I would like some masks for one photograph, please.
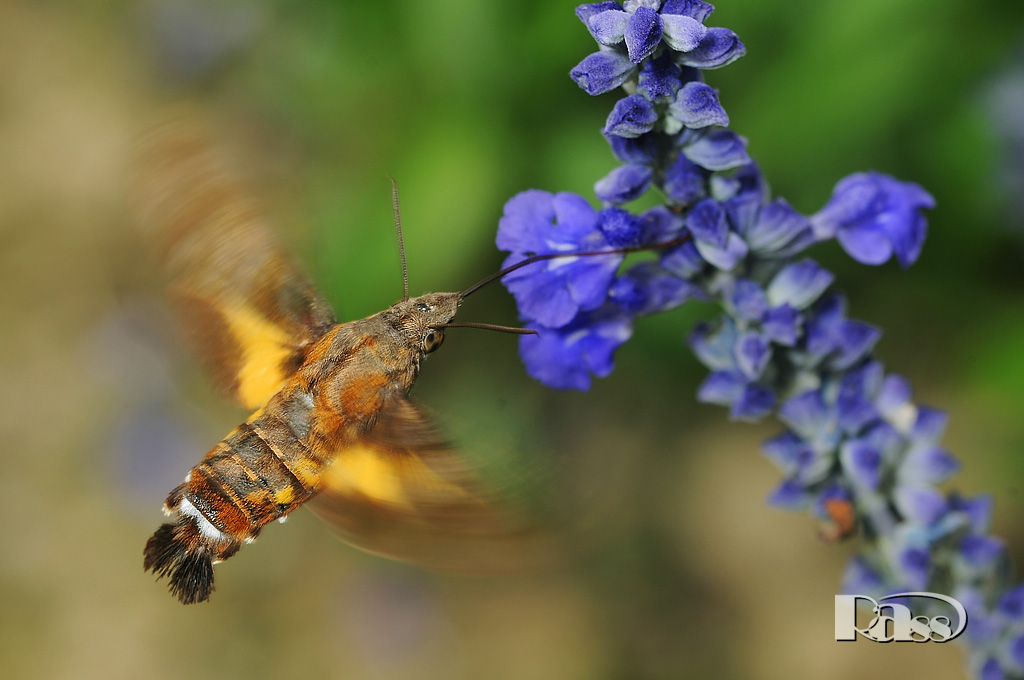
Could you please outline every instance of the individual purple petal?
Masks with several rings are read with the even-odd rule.
[[[969,499],[953,493],[950,498],[951,509],[964,513],[969,517],[973,530],[978,533],[986,533],[989,529],[993,505],[993,500],[991,496],[985,494],[981,494]]]
[[[717,91],[705,83],[693,81],[687,83],[680,89],[674,102],[669,106],[669,113],[687,127],[692,129],[708,127],[713,125],[724,126],[729,125],[729,117],[719,103]]]
[[[747,383],[745,378],[738,371],[726,371],[720,370],[711,372],[698,389],[697,397],[700,402],[725,406],[730,405],[740,397]]]
[[[587,94],[598,95],[609,91],[623,84],[635,70],[635,65],[624,55],[617,51],[610,49],[606,49],[587,56],[575,67],[570,71],[570,76]]]
[[[915,439],[925,441],[935,442],[941,439],[948,423],[948,414],[946,411],[925,406],[919,406],[917,410],[917,417],[911,435]]]
[[[605,135],[616,158],[623,163],[641,165],[654,165],[657,161],[659,152],[656,135],[648,134],[635,138],[630,138],[613,135]]]
[[[827,355],[837,349],[839,344],[838,336],[845,321],[845,300],[841,295],[833,294],[824,296],[819,303],[815,305],[805,324],[806,345],[807,353],[818,362]]]
[[[961,467],[959,461],[946,449],[935,446],[913,447],[901,463],[901,476],[908,481],[916,481],[936,484],[946,480],[955,474]]]
[[[630,138],[635,138],[650,131],[658,119],[658,115],[652,102],[640,94],[633,94],[619,100],[614,106],[607,119],[603,132],[607,135],[612,135]]]
[[[603,378],[612,371],[614,351],[632,335],[632,320],[629,314],[614,305],[608,305],[598,310],[582,313],[570,323],[562,328],[552,329],[537,325],[531,327],[538,331],[538,335],[523,335],[520,340],[520,352],[529,374],[547,386],[559,389],[572,389],[585,390],[589,388],[592,374]]]
[[[930,553],[927,549],[916,547],[908,547],[901,551],[898,558],[899,565],[906,581],[913,590],[922,591],[926,589],[931,565]]]
[[[663,204],[648,210],[640,216],[644,223],[644,231],[643,235],[644,243],[649,244],[666,242],[681,236],[685,227],[685,221],[676,213]]]
[[[733,310],[739,318],[749,321],[759,321],[768,311],[768,304],[763,290],[755,283],[748,279],[740,279],[735,282],[732,292],[728,296],[728,300]]]
[[[637,92],[653,102],[664,103],[674,101],[683,83],[681,68],[673,62],[670,56],[666,53],[659,57],[645,62],[640,71]]]
[[[544,253],[593,249],[604,245],[604,239],[596,229],[597,213],[582,196],[566,192],[556,194],[535,190],[529,190],[520,193],[506,203],[503,216],[500,220],[496,243],[500,249],[517,253]]]
[[[681,15],[693,18],[697,21],[703,23],[715,8],[710,4],[701,0],[665,0],[660,10],[663,18],[667,15]]]
[[[536,252],[543,247],[548,231],[555,221],[553,195],[549,192],[531,189],[517,194],[506,202],[503,215],[499,222],[496,243],[499,249],[516,253]]]
[[[761,376],[771,356],[771,350],[768,342],[756,332],[748,331],[743,333],[738,337],[735,352],[737,366],[749,380],[755,380]]]
[[[928,525],[934,523],[948,511],[949,507],[945,497],[933,487],[924,485],[902,485],[896,487],[893,494],[896,507],[906,520],[920,524]]]
[[[839,352],[832,360],[832,366],[839,370],[845,370],[864,357],[874,346],[882,334],[877,328],[858,321],[847,321],[842,324],[837,338]]]
[[[681,14],[667,14],[663,12],[661,16],[663,24],[663,32],[662,39],[669,48],[677,52],[691,52],[699,47],[709,30],[698,20]]]
[[[988,658],[982,666],[979,672],[979,676],[980,680],[1005,680],[1005,675],[998,661],[994,658]]]
[[[725,28],[709,28],[706,34],[696,49],[679,55],[678,60],[680,64],[704,70],[719,68],[731,63],[745,54],[745,47],[734,32]]]
[[[901,376],[894,374],[885,377],[876,397],[876,407],[888,418],[908,404],[912,396],[912,392],[909,383]]]
[[[789,347],[794,346],[798,340],[802,319],[800,313],[788,304],[769,309],[762,319],[762,331],[772,342]]]
[[[606,0],[601,2],[581,4],[575,10],[577,17],[586,25],[589,20],[594,16],[603,12],[611,10],[622,10],[621,4],[613,0]]]
[[[974,534],[967,534],[960,543],[960,553],[967,563],[975,567],[983,567],[987,566],[1004,555],[1005,547],[1002,541],[993,537]]]
[[[621,204],[637,198],[647,190],[653,174],[651,168],[645,166],[633,164],[626,164],[613,169],[610,173],[596,183],[594,187],[595,193],[600,200],[615,204]]]
[[[660,265],[668,271],[688,279],[692,278],[704,270],[706,263],[692,241],[687,241],[682,244],[665,250],[659,259]]]
[[[649,7],[640,6],[629,18],[624,37],[630,61],[638,64],[644,59],[651,55],[661,41],[663,30],[663,22],[657,11]]]
[[[592,15],[584,22],[594,39],[601,45],[612,46],[622,42],[630,15],[620,9],[609,9]]]
[[[762,445],[762,451],[780,470],[783,474],[790,475],[794,473],[802,460],[807,460],[814,455],[810,445],[803,439],[791,431],[787,430],[781,434],[767,440]]]
[[[746,150],[746,139],[728,130],[716,129],[709,132],[683,149],[683,153],[692,161],[703,168],[714,171],[725,171],[751,162]]]
[[[796,511],[802,509],[808,505],[809,497],[804,486],[799,480],[794,479],[790,479],[782,482],[770,495],[767,502],[773,506]]]
[[[870,595],[878,593],[884,586],[884,582],[880,574],[865,561],[863,557],[856,555],[850,559],[845,570],[840,591],[845,594],[866,594]]]
[[[834,277],[831,273],[817,265],[813,260],[806,259],[801,262],[789,265],[780,271],[773,279],[767,289],[767,295],[770,305],[775,306],[787,304],[797,309],[805,309],[821,295],[833,281]]]
[[[740,396],[732,405],[730,412],[730,419],[754,422],[770,414],[775,404],[775,394],[767,388],[756,384],[747,384]]]
[[[831,419],[831,415],[818,390],[811,390],[791,398],[784,403],[779,411],[779,418],[796,433],[809,441],[817,438],[822,428],[828,424]]]
[[[877,411],[869,399],[861,393],[841,393],[836,403],[839,427],[849,434],[856,434],[868,424],[878,417]]]
[[[688,281],[672,274],[663,269],[656,263],[647,261],[636,264],[613,284],[609,292],[610,299],[634,314],[649,314],[661,312],[677,307],[692,297],[703,295],[700,288]]]
[[[597,226],[607,240],[610,245],[617,248],[638,246],[645,238],[645,224],[643,219],[625,210],[613,207],[601,210],[598,214]]]
[[[734,370],[736,366],[734,351],[738,333],[733,322],[726,317],[716,326],[706,323],[698,323],[691,334],[689,340],[690,346],[701,362],[711,370]]]
[[[845,251],[856,260],[864,264],[875,265],[882,264],[890,258],[893,252],[892,245],[878,225],[874,224],[855,224],[841,230],[837,234],[837,238]]]
[[[725,212],[720,203],[712,199],[705,199],[693,207],[686,217],[686,225],[696,240],[705,242],[723,249],[727,244],[729,230]]]
[[[1006,647],[1008,654],[1018,668],[1024,668],[1024,634],[1016,635],[1007,643]]]
[[[747,245],[737,234],[729,232],[725,248],[719,248],[714,245],[704,241],[698,240],[693,243],[703,259],[723,271],[731,271],[748,253]]]
[[[761,207],[756,220],[749,229],[742,233],[752,251],[759,253],[772,254],[780,257],[793,255],[814,243],[814,235],[808,219],[796,211],[783,199],[778,199]]]
[[[859,439],[868,443],[878,449],[886,459],[892,459],[898,451],[901,451],[905,444],[905,439],[891,426],[883,421],[878,421],[871,425],[860,435]]]
[[[680,153],[675,161],[665,172],[663,189],[667,197],[676,204],[685,205],[691,204],[706,196],[706,178],[707,172],[687,158],[684,153]]]
[[[1024,619],[1024,585],[1019,585],[1006,591],[1001,597],[998,606],[998,611],[1008,618],[1014,621],[1019,621]]]
[[[712,194],[716,199],[725,202],[731,220],[741,235],[748,235],[749,226],[753,224],[768,197],[768,191],[757,165],[752,162],[742,166],[729,175],[716,174],[711,178]]]
[[[860,440],[849,440],[843,444],[840,450],[840,460],[846,473],[856,484],[869,489],[877,489],[881,476],[881,468],[882,460],[881,453],[875,448]]]
[[[849,434],[856,434],[871,422],[878,420],[879,414],[871,399],[877,390],[882,379],[883,369],[879,362],[873,361],[847,373],[841,378],[838,397],[836,403],[840,427]]]

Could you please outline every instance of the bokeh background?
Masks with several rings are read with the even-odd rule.
[[[599,130],[615,97],[588,98],[566,75],[594,46],[567,3],[453,0],[387,2],[194,0],[2,0],[0,15],[0,678],[752,678],[963,678],[961,650],[952,645],[835,644],[831,609],[845,560],[855,546],[821,544],[807,518],[768,508],[763,501],[779,477],[757,448],[778,426],[729,423],[724,410],[694,402],[703,372],[682,342],[693,322],[714,312],[697,304],[638,324],[634,340],[619,351],[617,372],[585,394],[551,392],[526,378],[510,336],[450,331],[444,350],[431,357],[414,392],[476,456],[498,455],[507,474],[530,482],[569,519],[573,559],[542,573],[490,578],[440,576],[366,555],[342,543],[304,510],[218,568],[218,590],[210,604],[183,608],[141,569],[143,543],[160,522],[160,501],[207,449],[246,415],[219,401],[178,340],[125,206],[127,165],[136,136],[165,108],[186,102],[206,118],[278,224],[283,237],[345,319],[375,313],[401,296],[387,175],[399,180],[413,293],[462,288],[500,265],[492,240],[504,201],[527,187],[592,193],[592,183],[615,165]],[[856,265],[832,243],[814,251],[851,297],[851,313],[886,330],[877,351],[889,367],[911,377],[919,399],[953,412],[947,442],[966,464],[955,485],[996,495],[995,527],[1024,564],[1024,228],[1024,5],[1017,0],[861,0],[857,3],[722,1],[709,23],[734,28],[749,48],[746,58],[708,77],[776,192],[808,214],[823,205],[835,180],[871,167],[924,184],[938,200],[923,257],[910,271]],[[497,286],[467,301],[462,319],[515,324],[511,299]]]

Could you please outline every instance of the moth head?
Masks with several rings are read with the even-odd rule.
[[[461,298],[458,293],[432,293],[400,302],[397,306],[401,307],[400,322],[403,332],[410,343],[415,345],[420,352],[424,354],[432,352],[442,345],[444,337],[444,329],[455,317]]]

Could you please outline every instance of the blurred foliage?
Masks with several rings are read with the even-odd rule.
[[[217,403],[163,324],[155,285],[123,210],[123,175],[133,136],[163,107],[186,99],[208,114],[292,246],[344,319],[376,313],[401,293],[387,176],[399,180],[413,293],[462,288],[500,266],[492,240],[504,201],[528,187],[593,195],[592,184],[615,164],[599,131],[614,98],[589,98],[566,75],[595,46],[566,3],[452,0],[394,2],[174,0],[75,2],[11,0],[0,6],[0,340],[1,420],[7,470],[0,480],[0,677],[267,677],[464,678],[893,677],[961,677],[957,650],[831,643],[830,604],[848,549],[821,546],[807,520],[765,508],[763,500],[778,476],[756,451],[773,428],[728,424],[723,410],[695,404],[693,394],[703,374],[682,342],[691,322],[713,312],[700,304],[639,324],[613,375],[586,394],[551,394],[524,377],[509,336],[450,332],[444,350],[429,359],[415,394],[480,455],[502,450],[514,468],[541,471],[579,526],[572,539],[580,558],[557,572],[488,581],[436,576],[360,554],[337,542],[304,512],[218,569],[219,589],[211,606],[184,610],[141,572],[142,543],[157,524],[160,498],[241,415]],[[997,526],[1024,559],[1024,535],[1012,520],[1022,510],[1024,358],[1023,217],[1010,211],[998,173],[1005,146],[992,124],[986,96],[1024,40],[1024,4],[1016,0],[862,0],[856,3],[722,1],[709,23],[735,29],[749,48],[746,58],[708,77],[776,192],[807,213],[817,210],[841,176],[871,167],[925,185],[939,201],[922,258],[910,271],[859,266],[829,244],[815,253],[851,296],[851,313],[885,329],[879,355],[916,385],[920,398],[952,411],[949,446],[967,462],[960,485],[997,495]],[[514,324],[512,301],[497,287],[467,300],[461,319]],[[152,420],[173,454],[141,449],[134,428]]]

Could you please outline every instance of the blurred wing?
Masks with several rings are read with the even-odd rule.
[[[525,525],[499,513],[498,508],[508,509],[507,503],[499,503],[495,493],[487,493],[466,463],[441,439],[427,417],[402,396],[385,405],[369,435],[358,444],[344,448],[324,474],[322,492],[312,500],[311,508],[340,531],[348,542],[367,551],[437,569],[470,572],[504,572],[532,569],[548,561],[546,540]]]
[[[192,122],[177,120],[151,132],[143,149],[139,189],[141,227],[155,247],[171,281],[171,300],[188,340],[211,373],[219,389],[252,410],[263,405],[300,366],[309,348],[336,320],[331,310],[306,277],[283,256],[259,212],[250,204]]]

